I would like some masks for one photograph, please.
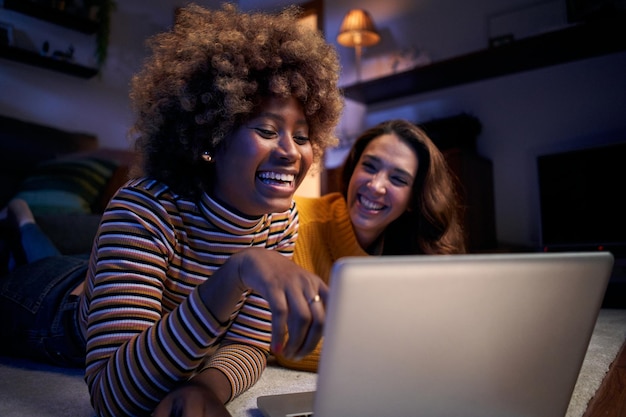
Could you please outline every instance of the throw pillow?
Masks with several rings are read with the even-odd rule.
[[[35,215],[69,213],[91,213],[98,202],[110,179],[117,167],[117,162],[89,156],[81,156],[46,161],[38,165],[35,169],[21,184],[18,196],[26,200]]]

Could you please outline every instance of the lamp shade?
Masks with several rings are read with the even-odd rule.
[[[380,36],[375,27],[372,19],[367,11],[360,9],[353,9],[348,12],[344,18],[337,38],[338,43],[344,46],[350,47],[363,46],[370,46],[379,42]]]

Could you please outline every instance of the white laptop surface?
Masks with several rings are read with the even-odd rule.
[[[589,342],[613,266],[613,255],[605,252],[580,253],[492,254],[478,255],[375,257],[345,258],[333,267],[316,392],[265,396],[257,398],[259,408],[266,417],[300,416],[312,411],[316,417],[404,417],[411,416],[472,417],[559,417],[565,415]]]

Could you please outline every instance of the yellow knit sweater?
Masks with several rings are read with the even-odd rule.
[[[345,200],[340,193],[331,193],[318,198],[296,197],[295,199],[299,214],[299,231],[293,258],[296,263],[304,268],[317,274],[327,283],[329,283],[331,269],[334,262],[340,258],[347,256],[367,256],[366,252],[359,245],[353,230]],[[314,351],[300,361],[292,361],[277,355],[277,363],[288,368],[315,372],[317,368],[322,342],[320,342]]]

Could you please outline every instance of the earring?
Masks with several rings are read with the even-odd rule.
[[[202,158],[205,162],[209,163],[212,162],[213,159],[209,151],[204,151],[203,156],[202,154]]]

